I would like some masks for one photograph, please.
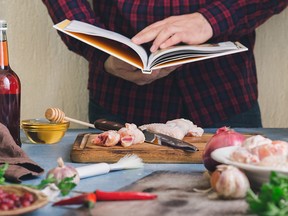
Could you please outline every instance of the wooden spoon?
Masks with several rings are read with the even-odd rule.
[[[20,196],[28,192],[28,193],[32,194],[35,200],[31,205],[24,207],[18,208],[11,210],[0,210],[0,216],[4,216],[13,215],[13,216],[17,215],[21,215],[25,213],[31,212],[44,206],[49,202],[48,198],[45,194],[38,190],[30,188],[25,186],[19,185],[1,185],[0,188],[0,190],[2,190],[6,192],[7,193],[14,194]]]
[[[48,108],[45,113],[45,118],[52,122],[59,123],[63,122],[64,120],[72,122],[86,126],[93,128],[95,128],[96,127],[92,124],[78,120],[72,118],[66,117],[64,112],[58,108]]]

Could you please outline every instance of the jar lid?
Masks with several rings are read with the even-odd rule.
[[[7,30],[7,24],[6,20],[0,20],[0,30]]]

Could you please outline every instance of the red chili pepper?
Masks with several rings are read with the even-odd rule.
[[[156,199],[158,195],[149,193],[143,192],[135,192],[131,191],[125,192],[109,192],[98,190],[96,190],[95,193],[98,201],[115,201],[134,200],[147,200]]]
[[[53,206],[73,205],[84,205],[86,207],[90,208],[94,207],[95,204],[97,199],[96,198],[96,194],[94,193],[83,193],[85,194],[81,194],[81,195],[66,199],[64,199],[54,203]]]
[[[144,192],[135,192],[131,191],[125,192],[109,192],[98,190],[97,190],[93,193],[85,193],[81,195],[66,199],[64,199],[54,203],[53,206],[75,205],[83,205],[87,207],[92,208],[96,202],[96,200],[99,201],[113,201],[144,200],[149,200],[156,199],[158,195]]]

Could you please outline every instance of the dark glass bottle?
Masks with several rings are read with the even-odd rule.
[[[8,50],[6,30],[7,30],[7,22],[4,20],[0,20],[0,122],[6,126],[10,132],[15,141],[17,145],[21,146],[20,133],[20,111],[21,89],[21,85],[20,80],[16,73],[11,69],[9,65]]]

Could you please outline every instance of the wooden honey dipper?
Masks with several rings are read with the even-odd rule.
[[[64,112],[58,108],[48,108],[45,113],[45,117],[50,121],[58,123],[62,122],[64,120],[76,123],[93,128],[95,128],[96,127],[92,124],[78,120],[72,118],[66,117]]]

